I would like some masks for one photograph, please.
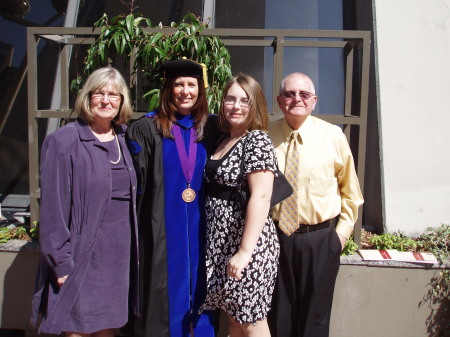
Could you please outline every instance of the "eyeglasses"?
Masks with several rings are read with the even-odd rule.
[[[294,91],[284,91],[283,94],[282,94],[285,99],[295,99],[297,95],[298,94],[301,100],[307,100],[311,97],[316,95],[306,91],[298,91],[300,92]]]
[[[112,93],[96,92],[92,92],[91,95],[91,99],[94,100],[104,100],[107,96],[109,100],[110,101],[119,101],[121,100],[121,96],[120,94]]]
[[[234,97],[228,96],[224,98],[224,104],[227,105],[235,105],[236,102],[238,102],[241,108],[242,107],[248,107],[249,103],[249,101],[248,99],[238,100]]]

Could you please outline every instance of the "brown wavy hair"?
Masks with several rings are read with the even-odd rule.
[[[222,131],[229,132],[230,126],[224,114],[224,102],[223,100],[226,96],[229,89],[232,85],[237,84],[245,91],[249,100],[249,111],[246,119],[244,122],[245,129],[249,131],[258,130],[268,131],[269,115],[267,103],[263,90],[257,81],[251,76],[244,74],[239,74],[230,80],[229,80],[223,90],[221,106],[219,116],[219,126]]]
[[[172,126],[176,119],[174,114],[177,112],[177,108],[172,99],[172,92],[176,78],[167,78],[164,83],[160,93],[160,102],[156,122],[158,129],[166,138],[174,138],[172,131]],[[197,100],[192,109],[191,115],[194,119],[194,124],[197,135],[197,141],[200,141],[204,135],[204,127],[209,114],[206,96],[206,91],[203,80],[195,77],[198,82],[198,95]]]

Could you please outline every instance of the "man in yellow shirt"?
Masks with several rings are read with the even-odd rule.
[[[307,75],[300,73],[292,73],[282,80],[277,100],[279,108],[284,112],[284,118],[272,124],[269,130],[276,152],[280,169],[295,188],[292,196],[273,209],[273,218],[278,225],[281,250],[279,272],[269,320],[272,336],[285,337],[325,337],[329,335],[329,327],[334,287],[340,263],[340,253],[353,230],[358,214],[358,207],[364,202],[355,169],[352,154],[345,136],[339,127],[312,116],[317,100],[313,82]]]

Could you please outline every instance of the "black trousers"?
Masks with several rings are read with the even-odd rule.
[[[317,231],[301,234],[294,233],[288,237],[279,230],[280,248],[280,261],[276,285],[272,302],[272,307],[268,319],[272,337],[328,337],[333,296],[335,283],[340,263],[341,244],[334,225]]]

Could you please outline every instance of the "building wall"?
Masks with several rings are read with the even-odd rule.
[[[423,268],[390,267],[381,265],[350,265],[341,265],[336,282],[330,326],[330,337],[409,337],[440,336],[440,332],[448,328],[448,319],[450,300],[443,298],[436,300],[432,303],[428,295],[431,288],[430,284],[439,271],[435,269]]]
[[[421,233],[428,227],[450,222],[450,176],[449,172],[450,160],[449,150],[450,144],[450,110],[449,106],[450,86],[450,0],[399,0],[395,1],[373,0],[375,47],[375,55],[379,112],[379,124],[383,199],[384,227],[387,232],[400,230],[409,234]]]

